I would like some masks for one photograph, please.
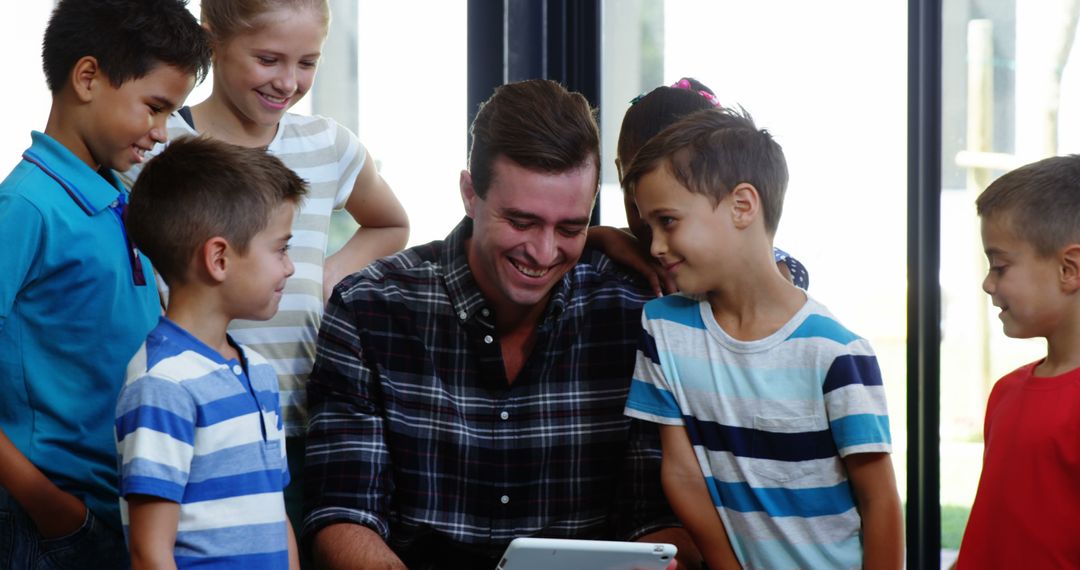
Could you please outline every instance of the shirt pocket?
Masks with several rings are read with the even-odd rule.
[[[809,475],[812,467],[805,461],[794,461],[789,459],[792,455],[791,442],[787,435],[818,431],[816,416],[788,417],[759,416],[754,416],[753,431],[751,437],[751,470],[767,487],[769,483],[790,483]],[[751,486],[755,486],[754,481],[750,481]]]

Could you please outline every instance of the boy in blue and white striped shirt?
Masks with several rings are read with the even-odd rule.
[[[622,182],[652,230],[651,252],[672,276],[682,294],[660,298],[644,305],[642,338],[625,414],[660,424],[663,449],[662,482],[672,506],[696,542],[710,568],[901,568],[903,564],[902,516],[892,465],[888,417],[879,367],[869,343],[847,330],[821,305],[782,277],[773,261],[772,244],[781,213],[788,174],[782,150],[766,131],[759,130],[745,112],[712,108],[689,116],[652,138],[637,154]]]
[[[234,342],[225,331],[231,319],[269,319],[277,310],[286,280],[295,271],[287,252],[294,212],[307,191],[304,182],[274,157],[259,149],[243,148],[205,138],[180,138],[147,164],[133,190],[126,221],[133,241],[145,252],[170,288],[168,309],[130,364],[116,410],[116,435],[120,464],[121,513],[134,568],[174,564],[178,567],[245,567],[265,569],[298,568],[297,545],[285,512],[282,491],[289,481],[275,371],[262,356]]]

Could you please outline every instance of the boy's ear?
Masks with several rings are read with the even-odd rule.
[[[744,182],[739,184],[730,192],[732,219],[734,224],[737,229],[744,229],[749,226],[759,215],[761,207],[760,196],[758,192],[754,186]]]
[[[211,63],[215,62],[216,53],[219,51],[219,44],[208,22],[201,22],[200,25],[203,29],[211,49]]]
[[[1060,275],[1062,290],[1070,294],[1080,290],[1080,244],[1071,244],[1066,246],[1059,252],[1060,270]]]
[[[230,247],[228,242],[224,237],[216,236],[206,241],[201,249],[201,253],[199,261],[202,269],[213,282],[220,283],[224,281],[229,265],[229,257]]]
[[[107,79],[101,70],[96,59],[92,56],[85,56],[76,61],[72,69],[70,77],[72,84],[73,90],[78,100],[85,103],[93,100],[96,83]]]
[[[469,218],[473,218],[473,205],[476,200],[479,199],[474,190],[471,174],[468,170],[462,170],[459,177],[459,184],[461,196],[466,214]]]

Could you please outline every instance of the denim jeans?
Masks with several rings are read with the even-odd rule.
[[[112,529],[98,520],[89,510],[82,526],[71,534],[57,538],[45,539],[38,532],[33,522],[18,504],[4,489],[0,487],[0,570],[20,570],[29,569],[52,570],[89,569],[99,570],[128,569],[130,565],[123,534]]]

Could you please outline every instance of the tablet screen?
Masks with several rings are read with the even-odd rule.
[[[664,570],[678,551],[674,545],[662,543],[583,540],[535,538],[518,538],[511,541],[496,570]]]

